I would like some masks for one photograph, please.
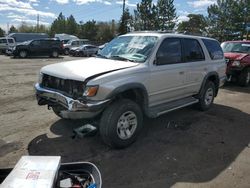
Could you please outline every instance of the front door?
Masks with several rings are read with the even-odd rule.
[[[150,79],[149,94],[149,107],[160,104],[181,98],[185,96],[184,90],[185,86],[186,78],[186,70],[188,69],[188,65],[182,61],[182,55],[181,38],[166,38],[161,44],[157,52],[156,56],[156,60],[154,64],[151,69]]]

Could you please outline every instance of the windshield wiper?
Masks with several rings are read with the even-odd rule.
[[[100,54],[96,54],[96,58],[97,57],[108,59],[106,56]]]
[[[136,61],[129,59],[118,55],[114,55],[109,57],[112,59],[114,59],[124,61],[136,62]]]

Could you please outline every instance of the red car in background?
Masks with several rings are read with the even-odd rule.
[[[228,77],[229,80],[236,79],[241,86],[247,86],[250,82],[250,41],[226,41],[221,44],[221,46],[223,50],[227,65],[227,69],[226,73]]]

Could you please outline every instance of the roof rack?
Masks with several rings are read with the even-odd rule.
[[[158,31],[152,30],[145,30],[141,31],[133,31],[129,33],[176,33],[176,31],[170,30],[162,30],[164,31],[160,30]]]

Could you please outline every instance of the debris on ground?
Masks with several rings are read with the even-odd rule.
[[[97,128],[94,126],[90,124],[86,124],[73,130],[73,134],[74,134],[72,137],[72,139],[79,138],[81,138],[89,136],[94,136],[97,132]]]

